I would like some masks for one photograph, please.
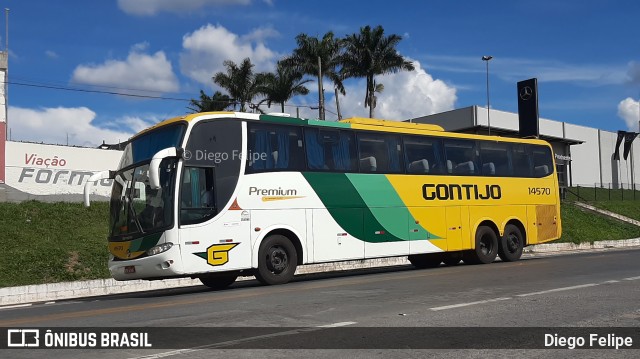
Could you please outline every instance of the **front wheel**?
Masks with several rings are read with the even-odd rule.
[[[521,231],[516,225],[508,224],[505,228],[504,234],[500,240],[499,250],[498,254],[502,261],[508,262],[515,261],[519,260],[522,255],[524,244],[524,238]]]
[[[220,273],[212,274],[205,276],[199,277],[199,280],[206,286],[212,289],[217,290],[221,290],[226,288],[236,281],[239,273],[232,272],[230,273]]]
[[[271,235],[266,238],[261,245],[259,250],[258,267],[255,275],[257,280],[263,284],[267,285],[282,284],[289,282],[294,275],[297,265],[297,253],[294,246],[288,238],[282,235]]]

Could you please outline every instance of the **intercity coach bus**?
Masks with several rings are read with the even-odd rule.
[[[290,282],[298,265],[387,257],[405,256],[417,268],[464,263],[491,263],[499,256],[502,261],[517,261],[525,246],[557,239],[561,233],[559,190],[552,149],[546,141],[445,132],[441,126],[358,118],[334,122],[234,112],[194,113],[164,121],[135,135],[127,145],[117,170],[94,174],[85,187],[85,201],[88,206],[90,183],[105,178],[114,179],[110,205],[109,270],[116,280],[193,277],[212,288],[222,289],[234,282],[239,275],[254,275],[264,285]]]

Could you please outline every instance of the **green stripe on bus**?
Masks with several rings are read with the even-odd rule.
[[[302,119],[297,118],[280,116],[266,115],[260,115],[259,118],[262,121],[283,124],[301,125],[305,125],[307,121]]]
[[[369,208],[361,193],[356,188],[346,175],[341,173],[316,173],[308,172],[303,174],[336,222],[352,236],[366,242],[393,242],[409,240],[408,229],[408,215],[404,214],[408,210],[399,208],[395,210],[402,213],[397,217],[405,218],[404,233],[398,224],[392,222],[399,221],[394,213],[387,222],[385,226],[379,219],[383,211],[389,213],[389,209],[379,209]],[[378,215],[374,214],[373,210],[378,211]]]
[[[431,238],[438,237],[426,231],[422,226],[417,227],[418,232],[409,235],[408,225],[415,220],[394,188],[385,175],[379,174],[347,174],[347,176],[360,196],[362,197],[372,214],[385,230],[397,237],[407,240],[411,240],[411,237],[416,238]]]
[[[132,240],[129,249],[130,252],[146,251],[157,244],[163,232],[159,232],[142,237]]]
[[[332,121],[323,121],[321,120],[309,119],[308,122],[309,125],[318,126],[330,127],[345,128],[351,128],[351,124],[347,123],[338,122]]]

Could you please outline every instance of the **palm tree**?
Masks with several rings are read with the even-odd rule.
[[[290,67],[284,66],[282,62],[278,62],[275,74],[269,73],[260,74],[262,85],[258,87],[258,92],[266,96],[265,100],[270,108],[272,102],[281,104],[281,112],[285,112],[284,104],[294,96],[299,95],[307,95],[310,91],[303,85],[312,80],[307,79],[303,81],[303,74]]]
[[[208,96],[203,90],[200,90],[200,100],[191,99],[190,104],[187,108],[195,113],[200,112],[218,111],[222,111],[233,105],[232,101],[229,96],[225,95],[218,91],[215,92],[212,97]]]
[[[281,61],[283,66],[291,67],[299,72],[317,77],[319,87],[322,79],[319,74],[318,60],[320,58],[322,78],[327,78],[333,82],[335,88],[344,95],[346,93],[339,73],[340,61],[340,55],[342,51],[342,40],[335,38],[333,32],[329,31],[321,39],[302,33],[296,37],[297,47],[291,56],[285,58]],[[319,88],[319,103],[324,104],[323,90]],[[320,118],[324,120],[324,115],[323,108],[320,108]]]
[[[402,37],[394,34],[387,36],[384,35],[384,29],[379,25],[372,29],[368,26],[362,27],[360,33],[347,36],[344,41],[345,45],[345,53],[341,58],[343,78],[357,77],[362,77],[366,78],[366,89],[364,106],[369,108],[369,116],[374,117],[375,99],[375,92],[381,92],[376,90],[375,76],[390,73],[394,73],[402,70],[413,71],[415,66],[397,52],[396,47]]]
[[[226,90],[235,101],[240,104],[240,111],[245,113],[247,102],[250,106],[253,99],[258,93],[257,89],[260,84],[261,77],[253,73],[253,65],[249,58],[245,58],[239,66],[231,60],[224,61],[224,65],[227,69],[226,73],[220,72],[216,73],[213,78],[214,82]]]

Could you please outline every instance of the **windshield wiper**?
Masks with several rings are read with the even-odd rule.
[[[144,234],[145,232],[139,220],[133,204],[133,202],[129,196],[128,197],[127,195],[126,200],[129,206],[130,212],[132,213],[134,222],[140,232],[140,233]]]

